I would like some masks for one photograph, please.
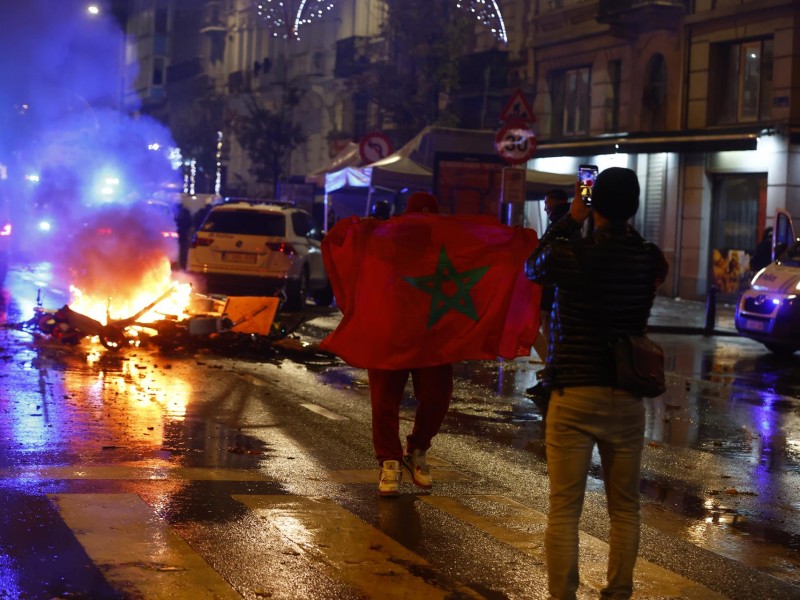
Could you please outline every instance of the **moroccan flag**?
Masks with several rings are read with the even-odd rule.
[[[322,244],[323,257],[338,305],[343,314],[340,325],[322,341],[321,348],[337,355],[351,365],[360,368],[400,369],[439,365],[464,360],[527,357],[538,333],[540,287],[525,278],[523,264],[538,242],[536,231],[502,225],[491,217],[406,213],[387,220],[350,218],[338,222],[326,236]]]

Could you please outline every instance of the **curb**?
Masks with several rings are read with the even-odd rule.
[[[716,336],[725,336],[738,337],[739,333],[735,331],[715,329],[709,332],[705,328],[697,327],[668,326],[666,325],[648,325],[647,329],[648,333],[662,333],[684,335],[697,335],[709,337]]]

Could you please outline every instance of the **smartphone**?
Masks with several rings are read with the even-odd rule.
[[[581,198],[582,198],[587,207],[592,205],[592,190],[599,170],[596,165],[580,165],[578,172],[578,179]]]

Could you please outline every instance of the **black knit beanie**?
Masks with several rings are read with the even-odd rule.
[[[625,221],[631,218],[638,211],[640,188],[638,178],[635,172],[628,168],[610,167],[599,173],[592,189],[592,209],[610,220]]]

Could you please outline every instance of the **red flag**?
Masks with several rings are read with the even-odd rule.
[[[392,369],[424,367],[466,360],[526,357],[538,333],[540,287],[524,277],[524,263],[538,242],[535,230],[503,226],[491,217],[407,213],[385,221],[353,218],[339,221],[325,237],[322,245],[323,257],[338,305],[343,314],[340,325],[322,341],[321,348],[337,355],[354,367]]]

